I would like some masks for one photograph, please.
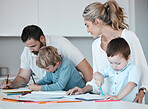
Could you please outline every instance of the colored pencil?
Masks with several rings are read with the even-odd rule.
[[[104,97],[104,94],[101,86],[100,88],[101,93]]]
[[[112,102],[119,101],[121,100],[97,100],[94,102]]]
[[[29,86],[25,84],[21,84],[21,85],[26,86],[28,87]]]
[[[9,74],[7,76],[6,84],[8,84]],[[6,89],[8,89],[8,86],[6,86]]]
[[[36,84],[36,83],[33,77],[33,73],[31,73],[32,81],[33,79],[34,84]]]

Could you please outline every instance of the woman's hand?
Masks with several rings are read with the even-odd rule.
[[[139,91],[139,92],[133,102],[135,102],[142,103],[144,95],[145,95],[143,90]]]
[[[67,95],[73,95],[71,94],[77,95],[85,93],[84,92],[83,88],[75,87],[74,88],[69,90],[69,91],[66,92]]]
[[[36,91],[41,91],[42,89],[42,87],[40,85],[36,84],[31,84],[27,87],[31,90]]]

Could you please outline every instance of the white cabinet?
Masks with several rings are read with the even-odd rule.
[[[78,36],[84,37],[88,36],[91,37],[91,34],[87,33],[87,29],[84,24],[84,21],[82,15],[83,12],[85,7],[92,2],[97,1],[104,2],[108,0],[0,0],[0,16],[1,14],[0,21],[0,36],[20,36],[24,27],[31,24],[35,24],[39,25],[42,29],[45,35],[58,35],[76,37],[80,37]],[[123,0],[117,0],[117,1],[125,10],[128,14],[129,1]]]
[[[69,36],[87,36],[89,35],[86,30],[86,28],[83,22],[82,12],[83,12],[85,6],[89,4],[91,0],[0,0],[0,16],[1,14],[0,21],[0,36],[20,36],[22,32],[22,30],[26,25],[35,24],[39,25],[43,30],[45,34],[51,35],[52,34],[56,35]]]
[[[37,4],[37,0],[0,0],[0,36],[20,36],[23,28],[27,25],[30,24],[38,24]]]
[[[44,33],[49,35],[50,34],[66,36],[70,36],[73,37],[73,36],[77,37],[81,36],[82,37],[90,36],[91,38],[91,33],[87,33],[87,29],[84,24],[84,21],[82,15],[83,12],[85,7],[89,4],[93,2],[99,2],[104,3],[108,0],[39,0],[39,26],[43,29]],[[117,0],[117,2],[120,6],[124,8],[126,12],[127,17],[128,15],[129,1],[127,0]],[[129,23],[129,21],[127,18],[127,23]]]
[[[91,0],[39,0],[39,24],[42,29],[43,29],[45,34],[50,34],[66,36],[73,36],[77,37],[82,36],[88,36],[91,34],[88,34],[85,26],[83,20],[82,14],[85,7],[85,6],[89,4]]]

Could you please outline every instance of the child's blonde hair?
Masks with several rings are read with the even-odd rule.
[[[50,65],[56,66],[55,65],[58,63],[56,62],[61,62],[62,59],[60,55],[58,54],[57,49],[51,46],[46,46],[48,47],[44,47],[40,48],[36,61],[37,66],[39,66],[41,68],[46,68]]]

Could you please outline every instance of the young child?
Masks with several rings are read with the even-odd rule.
[[[101,71],[94,74],[94,78],[96,81],[96,83],[100,89],[101,85],[102,86],[104,82],[104,78],[110,77],[109,78],[110,86],[109,95],[106,95],[106,99],[119,100],[127,101],[132,102],[136,96],[137,91],[138,93],[138,86],[140,78],[140,74],[138,71],[137,67],[130,62],[130,48],[127,42],[122,38],[117,38],[112,40],[108,44],[106,52],[110,65]]]
[[[81,75],[79,73],[74,66],[69,60],[65,58],[60,56],[57,51],[57,49],[51,46],[46,46],[48,47],[42,47],[39,51],[37,58],[36,63],[39,67],[45,69],[46,71],[46,75],[41,80],[36,83],[38,84],[30,84],[28,87],[29,89],[37,91],[53,91],[64,90],[66,91],[70,89],[75,87],[76,86],[83,88],[85,86],[85,82]]]

